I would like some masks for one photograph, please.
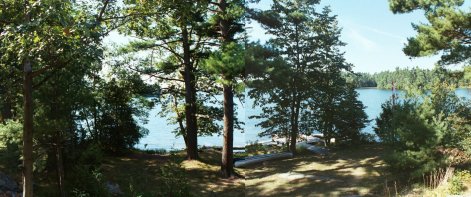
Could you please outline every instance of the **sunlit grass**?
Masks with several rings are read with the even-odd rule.
[[[219,162],[221,157],[220,151],[210,149],[206,149],[200,152],[201,161],[188,161],[184,160],[184,152],[179,152],[174,156],[167,155],[154,158],[150,155],[142,153],[140,156],[114,157],[106,158],[102,169],[107,180],[109,180],[119,184],[124,193],[132,193],[131,188],[136,191],[135,193],[145,196],[155,196],[161,181],[159,175],[159,167],[163,165],[170,160],[175,160],[180,163],[185,172],[185,176],[187,177],[193,196],[245,196],[244,179],[239,178],[233,179],[221,179]],[[243,170],[235,170],[240,174],[244,174]]]
[[[246,187],[248,196],[343,196],[347,195],[374,196],[381,194],[382,183],[385,178],[385,165],[382,159],[385,153],[382,147],[374,145],[375,146],[363,146],[358,148],[342,150],[333,150],[329,156],[323,157],[304,152],[295,158],[283,160],[265,162],[260,164],[249,167],[246,172]]]

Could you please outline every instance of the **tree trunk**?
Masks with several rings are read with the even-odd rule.
[[[23,124],[23,178],[23,197],[33,197],[33,133],[33,100],[32,96],[33,92],[33,85],[32,66],[29,57],[26,57],[23,61],[23,102],[24,111]],[[30,18],[29,14],[27,10],[29,5],[29,1],[25,0],[24,5],[25,12],[24,19],[25,24],[30,23]]]
[[[197,130],[196,107],[196,93],[195,82],[194,69],[191,61],[190,52],[191,54],[190,48],[188,30],[185,24],[182,28],[182,41],[184,57],[184,66],[185,96],[185,105],[186,127],[186,136],[188,141],[187,146],[187,160],[194,160],[198,159],[197,138]]]
[[[232,84],[232,78],[225,78],[228,76],[224,76],[224,73],[221,73],[225,79],[226,83],[229,83],[223,85],[224,105],[224,134],[222,156],[221,171],[224,177],[228,178],[234,175],[233,160],[233,144],[234,122],[234,103],[233,98],[234,94]],[[218,23],[219,25],[221,37],[223,44],[231,43],[233,39],[229,33],[230,25],[230,21],[226,19],[220,19]],[[221,15],[227,15],[227,4],[226,0],[218,0],[219,11]]]
[[[57,170],[58,180],[58,185],[61,197],[65,197],[66,196],[64,182],[64,171],[63,162],[62,145],[61,141],[62,138],[60,134],[59,134],[57,138],[56,147]]]
[[[297,101],[298,99],[296,92],[293,92],[292,104],[291,109],[291,131],[290,136],[291,140],[290,147],[290,151],[294,154],[292,155],[296,155],[297,151],[296,150],[296,142],[299,130],[298,125],[299,102]]]
[[[291,127],[291,133],[290,140],[291,140],[290,147],[290,151],[294,154],[292,155],[296,155],[296,143],[298,132],[298,126],[294,120],[295,119],[293,116],[293,121]],[[296,115],[291,115],[294,116]]]
[[[27,59],[23,62],[24,72],[23,90],[24,110],[23,135],[23,197],[33,197],[33,130],[33,103],[32,94],[33,90],[32,85],[32,69],[31,62]]]
[[[230,177],[234,175],[233,162],[233,143],[234,121],[234,107],[233,94],[233,90],[231,85],[223,85],[224,99],[224,138],[222,154],[222,161],[221,170],[224,177]]]

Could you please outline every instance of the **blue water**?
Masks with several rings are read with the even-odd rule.
[[[149,121],[148,124],[142,125],[149,130],[149,134],[140,140],[139,144],[135,147],[143,149],[165,149],[169,150],[174,149],[184,149],[185,145],[183,139],[180,137],[176,137],[172,131],[178,126],[174,125],[168,125],[166,119],[161,117],[157,114],[160,110],[160,106],[157,106],[150,111]],[[261,120],[247,118],[250,116],[257,115],[262,111],[259,107],[252,108],[253,100],[246,98],[244,105],[238,100],[236,98],[237,110],[237,117],[245,122],[244,131],[236,130],[234,134],[234,146],[241,147],[250,142],[270,140],[268,137],[261,138],[257,136],[261,129],[255,125]],[[371,121],[369,125],[363,129],[363,132],[373,133],[373,127],[375,123],[374,119],[381,113],[381,104],[390,99],[392,94],[392,90],[387,90],[372,88],[361,88],[356,90],[359,94],[359,99],[366,107],[365,111]],[[221,146],[223,141],[222,136],[215,135],[213,136],[198,137],[198,144],[201,146]],[[471,89],[457,89],[456,94],[461,97],[471,98]]]

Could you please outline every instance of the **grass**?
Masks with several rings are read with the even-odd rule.
[[[103,180],[118,184],[125,196],[156,196],[162,184],[161,167],[172,161],[181,166],[182,173],[186,178],[185,182],[189,184],[191,193],[195,196],[318,196],[347,196],[351,195],[366,196],[388,196],[384,184],[386,180],[392,180],[392,175],[386,173],[387,169],[383,159],[390,152],[379,145],[364,145],[357,147],[331,150],[330,154],[323,157],[299,148],[297,157],[289,159],[268,161],[240,169],[236,169],[237,173],[246,178],[223,179],[219,174],[221,153],[218,149],[208,148],[200,149],[200,161],[184,161],[185,151],[176,152],[174,156],[166,154],[138,151],[128,155],[119,157],[109,156],[104,158],[104,162],[100,169],[103,175]],[[404,196],[430,196],[444,194],[442,188],[431,190],[415,185],[412,191],[403,191],[398,187],[398,192]],[[395,195],[393,183],[389,181],[390,197]],[[464,183],[467,190],[466,194],[471,195],[471,183]],[[0,170],[5,170],[5,166],[0,165]],[[55,188],[53,184],[45,187]],[[261,150],[268,150],[273,148],[269,147]],[[260,150],[254,149],[253,154]]]
[[[246,173],[246,192],[247,196],[344,196],[349,195],[372,196],[382,195],[382,184],[386,177],[383,156],[388,153],[381,146],[375,145],[368,145],[353,149],[337,150],[330,153],[329,156],[323,157],[304,152],[294,158],[285,160],[264,162],[263,164],[247,168]]]
[[[162,181],[159,176],[160,166],[165,165],[165,163],[172,159],[181,164],[184,174],[187,177],[193,196],[245,196],[244,179],[237,178],[235,179],[224,179],[220,176],[219,169],[219,162],[221,155],[219,151],[212,149],[205,149],[200,155],[201,161],[183,161],[184,153],[179,151],[174,158],[168,155],[155,155],[144,153],[136,153],[123,157],[111,157],[105,158],[105,162],[102,168],[105,179],[113,182],[119,184],[122,191],[129,196],[137,195],[148,196],[154,196],[158,192],[158,188]],[[245,171],[237,170],[238,173],[243,175]]]

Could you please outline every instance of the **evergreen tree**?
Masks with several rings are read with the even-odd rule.
[[[221,169],[223,176],[228,177],[232,176],[234,174],[233,165],[233,145],[234,119],[234,94],[238,81],[243,77],[245,65],[244,62],[244,48],[237,39],[237,34],[240,34],[243,30],[242,20],[244,15],[244,1],[238,0],[220,0],[211,3],[215,6],[216,13],[214,16],[214,24],[220,43],[219,51],[214,52],[207,62],[207,69],[212,73],[216,73],[223,86],[224,120],[224,136]]]
[[[408,180],[422,181],[423,175],[431,172],[439,168],[443,168],[460,165],[467,162],[469,156],[470,122],[466,119],[469,115],[470,108],[454,94],[454,86],[445,70],[441,68],[434,69],[435,76],[432,88],[430,94],[421,94],[414,98],[408,98],[401,102],[392,103],[388,102],[382,105],[383,110],[380,115],[376,120],[377,124],[375,131],[381,141],[390,147],[394,152],[388,157],[386,161],[389,165],[392,172],[398,174],[400,178]]]
[[[281,70],[273,71],[278,73],[272,75],[284,76],[279,78],[275,79],[276,83],[271,84],[273,90],[264,95],[277,100],[275,104],[284,109],[288,109],[289,123],[290,127],[289,136],[290,151],[296,154],[296,143],[300,131],[306,134],[308,128],[300,128],[300,118],[305,101],[309,98],[308,93],[310,89],[308,85],[308,81],[316,81],[316,75],[307,75],[307,73],[317,69],[318,65],[315,59],[315,53],[317,46],[316,40],[317,36],[316,32],[317,24],[314,22],[317,14],[314,8],[318,1],[314,0],[274,0],[271,9],[266,11],[261,11],[253,15],[253,18],[261,23],[268,33],[275,36],[267,42],[287,63],[285,72],[281,75]]]
[[[182,87],[180,84],[174,86],[173,82],[182,82],[184,89],[184,113],[177,113],[177,120],[186,122],[184,129],[180,125],[180,131],[185,131],[182,133],[187,149],[187,157],[189,160],[198,159],[197,143],[198,129],[197,112],[198,114],[197,85],[199,78],[198,71],[198,66],[203,57],[207,56],[208,45],[212,42],[208,40],[209,24],[206,20],[208,12],[208,1],[125,1],[126,7],[123,11],[123,17],[128,19],[120,32],[139,38],[129,44],[131,51],[138,51],[147,52],[151,55],[140,65],[151,67],[149,71],[146,67],[138,69],[166,82],[172,88],[168,90],[174,95],[179,97],[172,100],[179,101],[180,93],[181,88],[178,90],[172,87]],[[155,62],[160,62],[161,69],[158,69],[155,73]],[[160,55],[160,57],[153,57],[154,52]],[[179,79],[180,75],[184,80]],[[177,102],[176,109],[179,105]],[[167,74],[171,74],[169,78]],[[184,119],[181,115],[185,115]]]
[[[416,10],[421,10],[425,11],[425,16],[429,23],[427,24],[414,24],[413,27],[418,33],[415,37],[409,38],[406,46],[403,50],[406,55],[413,57],[418,57],[434,55],[441,53],[443,54],[439,63],[443,65],[462,63],[469,63],[471,55],[471,13],[465,11],[462,7],[464,0],[436,0],[432,1],[412,0],[389,0],[390,7],[393,13],[407,13]]]

